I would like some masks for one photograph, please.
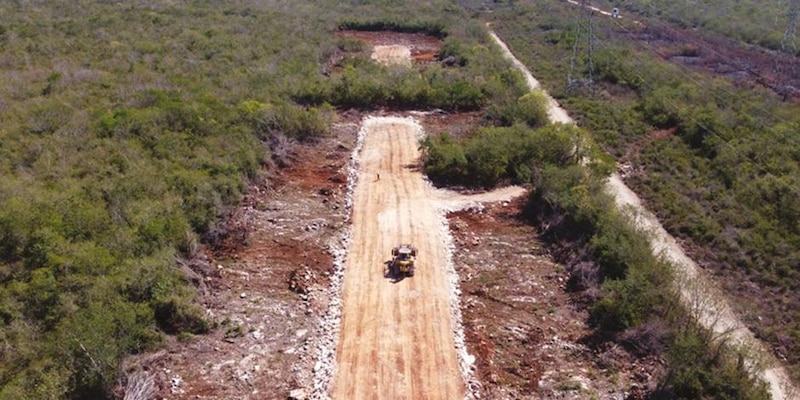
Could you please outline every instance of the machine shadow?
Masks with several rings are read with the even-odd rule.
[[[389,279],[393,283],[398,283],[406,278],[406,274],[396,269],[392,268],[392,258],[383,263],[384,267],[383,268],[383,274],[384,278]]]

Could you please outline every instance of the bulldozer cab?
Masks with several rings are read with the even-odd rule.
[[[408,248],[404,247],[403,247],[399,249],[398,248],[398,253],[397,257],[401,260],[405,260],[409,259],[412,255],[412,250]]]
[[[417,252],[416,248],[409,244],[403,244],[399,246],[392,249],[392,256],[397,257],[403,259],[407,259],[411,257],[416,257],[416,252]]]

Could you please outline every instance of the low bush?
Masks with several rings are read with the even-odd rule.
[[[487,188],[492,187],[503,181],[518,183],[537,183],[537,176],[549,166],[565,167],[575,164],[586,156],[596,153],[596,149],[586,135],[572,125],[548,125],[535,130],[523,125],[516,125],[512,127],[484,127],[472,132],[463,140],[457,140],[444,133],[424,139],[421,144],[423,151],[423,165],[428,176],[437,184],[454,184]],[[598,169],[609,168],[602,162],[591,164]]]
[[[436,37],[441,39],[447,37],[447,32],[443,23],[431,20],[421,20],[417,19],[407,20],[383,19],[377,19],[375,20],[345,20],[339,24],[339,29],[344,29],[366,31],[390,31],[412,33],[422,33]]]
[[[709,332],[695,328],[689,328],[678,332],[671,342],[669,349],[666,353],[669,367],[667,375],[661,382],[657,391],[650,396],[654,399],[761,399],[766,400],[771,398],[764,382],[759,382],[752,377],[741,355],[735,349],[722,342],[714,341],[709,338]]]

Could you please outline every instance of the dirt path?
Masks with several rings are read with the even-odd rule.
[[[447,232],[443,209],[449,207],[460,208],[481,201],[506,199],[521,194],[523,189],[513,188],[472,198],[434,189],[414,167],[419,156],[418,143],[422,128],[410,118],[366,118],[363,128],[365,132],[357,184],[354,190],[351,240],[346,263],[342,297],[343,306],[336,359],[337,369],[332,395],[336,399],[369,398],[390,399],[395,398],[456,399],[465,397],[465,375],[468,369],[458,314],[454,316],[453,300],[457,301],[457,290],[448,275],[452,267],[449,251],[453,244]],[[396,282],[383,276],[384,262],[389,261],[391,248],[402,242],[413,243],[419,250],[416,275]]]
[[[450,292],[444,269],[448,261],[440,227],[441,219],[431,200],[435,195],[420,173],[411,168],[419,156],[417,140],[420,128],[409,120],[397,118],[367,119],[358,182],[353,197],[352,236],[347,258],[343,291],[343,309],[337,357],[337,373],[333,397],[339,399],[370,398],[410,398],[451,399],[464,397],[464,386],[455,351],[450,318]],[[419,250],[417,276],[394,283],[383,276],[383,263],[389,259],[391,248],[402,242],[413,243]]]
[[[785,370],[766,348],[738,318],[732,310],[721,291],[715,285],[684,252],[675,239],[667,233],[653,214],[644,208],[638,196],[625,185],[619,174],[615,173],[609,178],[607,189],[614,197],[619,208],[630,210],[636,217],[635,221],[640,228],[650,233],[650,243],[654,253],[662,255],[674,264],[678,278],[676,285],[681,288],[681,295],[685,305],[694,313],[699,322],[712,331],[721,339],[726,338],[746,349],[750,349],[749,365],[766,366],[761,372],[761,376],[768,384],[773,400],[795,399],[800,392],[794,387]],[[530,90],[541,89],[541,85],[515,56],[495,33],[490,31],[490,35],[501,48],[506,58],[525,75]],[[548,114],[552,122],[575,123],[550,95]]]

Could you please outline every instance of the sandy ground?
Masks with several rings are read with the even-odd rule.
[[[337,374],[332,397],[341,399],[364,398],[436,398],[445,399],[463,397],[464,389],[454,347],[450,317],[448,285],[445,276],[446,254],[439,232],[436,211],[431,201],[432,192],[420,174],[409,167],[415,163],[418,156],[417,131],[414,125],[402,119],[375,119],[366,121],[366,134],[361,156],[360,173],[354,195],[351,244],[348,250],[343,291],[343,310],[337,358]],[[384,262],[390,259],[390,249],[400,243],[413,243],[419,250],[418,269],[415,277],[395,282],[383,276]]]
[[[445,209],[469,206],[481,201],[501,200],[522,194],[522,188],[512,188],[472,198],[434,189],[415,168],[419,156],[418,143],[422,128],[412,119],[392,117],[366,118],[363,129],[365,133],[357,184],[353,194],[352,229],[343,285],[341,326],[337,349],[337,367],[332,397],[338,399],[373,398],[406,398],[449,399],[464,398],[467,393],[465,383],[470,357],[463,351],[463,336],[453,302],[458,298],[457,288],[448,276],[448,269],[452,269],[451,256],[452,240],[447,233],[443,213]],[[390,249],[400,243],[412,243],[419,251],[416,276],[397,281],[384,276],[384,263],[390,259]]]
[[[675,266],[678,278],[676,285],[681,288],[682,299],[690,311],[694,313],[699,322],[722,338],[730,339],[744,348],[750,350],[750,365],[767,367],[761,371],[762,379],[768,382],[772,398],[776,400],[795,399],[800,393],[792,384],[785,370],[766,348],[738,318],[732,310],[723,294],[686,254],[674,238],[666,232],[654,214],[645,209],[637,195],[626,186],[619,174],[615,173],[609,178],[607,189],[614,197],[618,207],[631,211],[636,217],[635,221],[639,227],[650,234],[650,242],[654,252],[663,256]],[[505,56],[525,75],[528,86],[533,90],[542,88],[540,84],[494,32],[490,32],[491,36],[501,48]],[[548,114],[552,122],[575,123],[552,97],[548,96],[549,104]]]
[[[379,63],[387,65],[395,65],[410,66],[412,58],[410,48],[404,45],[378,45],[374,47],[371,57],[374,60]]]
[[[410,53],[410,57],[413,62],[409,61],[409,63],[424,63],[436,61],[441,45],[441,40],[435,37],[419,33],[411,33],[387,31],[367,31],[341,30],[336,32],[336,36],[358,40],[363,42],[369,44],[369,51],[373,53],[375,46],[382,46],[388,48],[399,46],[403,46],[407,48]],[[402,53],[406,50],[399,49]],[[404,60],[401,63],[406,64]]]

